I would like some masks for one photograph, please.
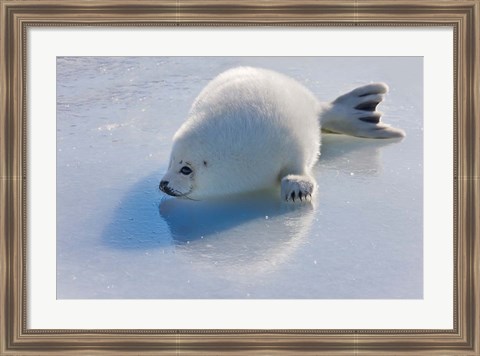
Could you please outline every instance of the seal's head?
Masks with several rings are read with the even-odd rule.
[[[168,170],[161,180],[158,188],[163,192],[169,195],[181,198],[193,199],[195,200],[199,198],[199,194],[201,191],[198,187],[197,181],[200,181],[199,176],[202,175],[203,171],[207,166],[207,161],[201,161],[185,158],[182,156],[175,155],[172,153]]]
[[[159,185],[159,189],[166,194],[177,197],[196,200],[204,198],[206,186],[211,186],[205,180],[208,182],[208,178],[204,177],[208,174],[209,164],[206,157],[202,154],[202,150],[198,149],[195,140],[189,139],[176,135],[170,158],[169,166],[167,171],[161,180]]]
[[[184,197],[188,198],[188,194],[189,194],[193,191],[195,172],[194,173],[195,168],[191,162],[181,160],[177,161],[173,157],[170,162],[169,169],[168,171],[162,179],[159,186],[160,190],[169,195],[179,197]]]

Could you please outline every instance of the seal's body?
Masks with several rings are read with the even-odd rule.
[[[329,104],[321,104],[309,90],[293,79],[269,70],[241,67],[224,72],[211,81],[202,91],[193,103],[188,118],[175,135],[168,171],[160,182],[160,189],[170,195],[197,200],[266,189],[281,183],[281,197],[286,200],[303,200],[313,194],[316,184],[309,172],[319,156],[321,126],[330,131],[365,137],[399,137],[404,135],[401,130],[394,129],[380,122],[380,113],[374,111],[388,88],[383,84],[371,84],[354,90]]]

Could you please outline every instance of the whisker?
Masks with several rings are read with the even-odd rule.
[[[200,201],[196,199],[194,199],[188,196],[188,194],[192,191],[190,191],[184,194],[179,196],[179,197],[186,198],[187,200],[196,201]]]

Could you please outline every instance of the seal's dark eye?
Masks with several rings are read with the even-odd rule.
[[[188,175],[192,173],[192,169],[187,166],[185,166],[181,168],[180,173],[185,174],[183,175]]]

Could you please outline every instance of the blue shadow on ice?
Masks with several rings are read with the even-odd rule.
[[[172,238],[178,244],[193,241],[222,232],[256,219],[274,218],[287,213],[300,206],[295,207],[291,204],[286,204],[280,201],[278,191],[271,191],[248,195],[229,200],[212,202],[198,202],[171,198],[163,201],[159,207],[160,216],[165,220],[169,227]]]
[[[134,185],[120,202],[110,222],[103,232],[103,242],[110,246],[119,249],[147,249],[164,247],[181,244],[210,236],[253,220],[268,217],[272,218],[298,209],[300,205],[295,206],[281,202],[277,191],[259,193],[255,195],[244,196],[231,200],[219,202],[198,202],[166,197],[158,191],[159,174],[152,174]]]
[[[109,246],[121,249],[145,249],[170,246],[173,242],[166,223],[158,217],[158,206],[161,196],[158,190],[158,174],[151,174],[134,185],[125,195],[114,212],[111,221],[104,230],[102,236],[103,242]]]

